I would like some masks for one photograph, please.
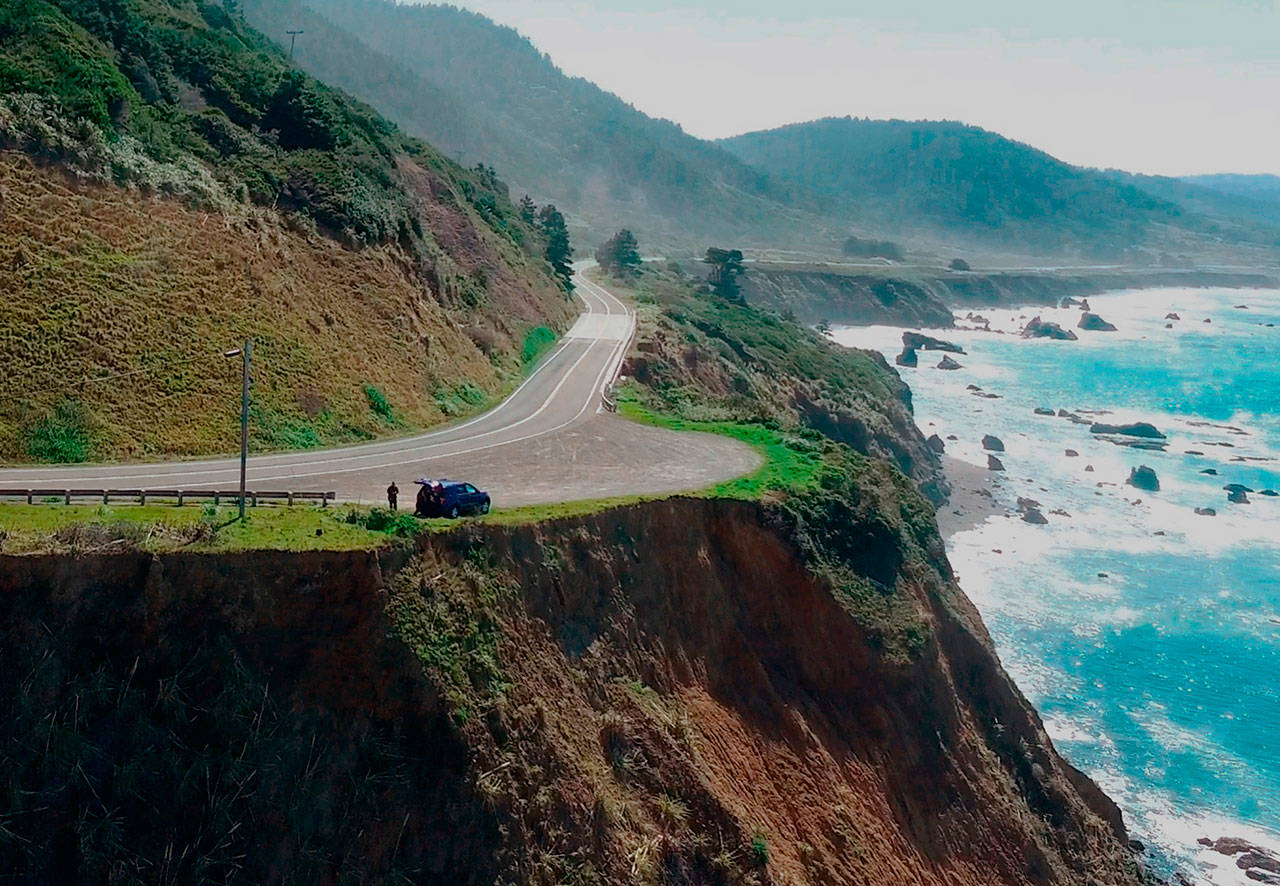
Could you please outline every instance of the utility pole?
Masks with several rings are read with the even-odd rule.
[[[293,59],[296,36],[297,36],[306,32],[301,29],[296,30],[287,30],[286,32],[291,38],[289,56],[289,60]]]
[[[241,443],[239,499],[239,520],[244,524],[246,517],[246,485],[248,442],[248,421],[250,400],[252,339],[247,339],[241,348],[230,350],[224,353],[224,357],[231,358],[237,356],[242,357]]]

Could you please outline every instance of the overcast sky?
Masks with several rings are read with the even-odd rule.
[[[675,120],[696,136],[717,137],[825,116],[955,119],[980,125],[1035,145],[1073,163],[1165,174],[1229,171],[1280,173],[1280,0],[880,0],[649,0],[453,0],[523,32],[570,74],[584,76],[650,114]]]

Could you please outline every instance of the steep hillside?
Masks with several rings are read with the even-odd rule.
[[[754,305],[734,303],[700,290],[696,282],[672,266],[648,266],[637,278],[609,283],[616,291],[629,291],[637,305],[638,329],[636,344],[622,371],[638,384],[630,393],[643,409],[697,421],[761,422],[793,432],[804,428],[870,456],[882,458],[910,477],[925,496],[936,503],[945,501],[950,491],[937,456],[929,450],[913,418],[910,389],[876,352],[839,347],[784,313]]]
[[[850,219],[893,233],[917,233],[985,246],[1006,245],[1052,253],[1073,252],[1081,256],[1127,258],[1134,248],[1208,250],[1222,237],[1274,247],[1280,225],[1239,224],[1230,213],[1207,215],[1208,206],[1189,208],[1173,198],[1099,172],[1068,165],[1043,152],[976,127],[951,122],[842,119],[831,118],[726,139],[720,143],[748,163],[786,177],[845,207]]]
[[[455,151],[468,162],[492,164],[517,187],[571,212],[599,240],[627,225],[653,245],[725,238],[744,243],[794,242],[815,237],[815,222],[797,189],[747,165],[717,146],[689,136],[673,123],[652,118],[585,80],[566,76],[524,37],[477,14],[448,6],[397,4],[388,0],[245,0],[246,16],[263,30],[282,40],[285,28],[307,29],[296,50],[299,63],[390,113],[408,130]],[[422,96],[408,96],[404,71],[418,76]],[[456,108],[464,108],[474,128],[466,132],[455,125]]]
[[[473,527],[421,540],[416,551],[342,554],[148,555],[0,558],[0,659],[30,665],[0,669],[1,863],[8,874],[33,881],[445,882],[457,883],[1002,884],[1140,883],[1116,808],[1057,755],[1036,716],[1001,669],[972,607],[952,584],[924,504],[885,467],[856,461],[805,499],[770,505],[674,500],[526,527]]]
[[[0,11],[0,193],[0,286],[0,357],[7,369],[0,383],[0,459],[65,461],[157,454],[195,454],[233,449],[237,382],[221,351],[248,336],[258,343],[253,433],[258,446],[293,447],[358,439],[422,426],[481,404],[519,377],[525,336],[540,326],[563,327],[573,309],[541,261],[541,234],[514,210],[501,183],[486,170],[465,171],[358,103],[292,69],[275,46],[216,4],[184,0],[17,0]]]

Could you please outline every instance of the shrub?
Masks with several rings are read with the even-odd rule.
[[[364,390],[370,409],[375,413],[387,421],[394,423],[395,419],[392,407],[385,395],[376,387],[371,384],[365,384]]]
[[[762,867],[767,866],[769,859],[769,852],[766,839],[762,834],[756,833],[752,839],[752,852],[758,864]]]
[[[52,463],[75,463],[87,461],[92,451],[92,436],[88,411],[78,400],[62,400],[51,414],[32,427],[27,440],[28,455],[37,462]]]
[[[529,331],[525,337],[521,353],[521,360],[526,366],[531,365],[539,359],[556,341],[556,334],[546,326],[537,326]]]
[[[371,531],[380,532],[405,538],[412,538],[423,528],[417,518],[411,515],[383,508],[374,508],[362,517],[357,515],[354,521],[349,518],[349,522],[354,522]]]

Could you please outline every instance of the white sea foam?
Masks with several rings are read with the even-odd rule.
[[[947,455],[985,469],[988,455],[980,441],[987,432],[1002,438],[1005,473],[992,473],[992,496],[1009,511],[948,539],[949,554],[963,586],[990,624],[1014,623],[1023,634],[1068,635],[1081,649],[1101,648],[1118,632],[1146,628],[1159,637],[1176,628],[1179,602],[1164,600],[1133,562],[1214,563],[1216,558],[1242,554],[1280,560],[1280,500],[1253,494],[1249,506],[1226,503],[1226,482],[1275,483],[1280,467],[1280,421],[1241,409],[1226,419],[1119,406],[1109,402],[1043,403],[1019,379],[1025,364],[1051,371],[1053,362],[1125,344],[1140,351],[1158,341],[1162,360],[1201,360],[1257,318],[1280,322],[1280,292],[1229,293],[1202,289],[1118,293],[1089,298],[1094,311],[1120,328],[1114,333],[1080,332],[1079,342],[1023,341],[1010,335],[963,329],[931,333],[966,347],[959,373],[932,370],[934,352],[920,352],[920,369],[901,371],[912,387],[921,426],[947,440]],[[1165,761],[1133,759],[1135,738],[1110,735],[1103,714],[1124,711],[1152,747],[1172,760],[1189,755],[1220,776],[1242,781],[1244,796],[1263,796],[1272,788],[1250,781],[1249,763],[1218,748],[1207,724],[1197,729],[1175,721],[1158,701],[1126,705],[1108,698],[1109,676],[1096,674],[1086,682],[1071,661],[1052,666],[1034,650],[997,640],[1006,670],[1039,708],[1071,698],[1070,713],[1050,708],[1044,719],[1053,741],[1086,752],[1092,773],[1125,810],[1132,832],[1190,866],[1199,881],[1217,886],[1249,882],[1231,859],[1197,846],[1198,837],[1241,836],[1280,850],[1280,836],[1221,813],[1207,813],[1194,785],[1188,799],[1161,787],[1171,778]],[[1230,577],[1205,568],[1203,590],[1184,604],[1229,621],[1232,633],[1280,645],[1280,614],[1240,605],[1257,593],[1236,587]],[[1064,408],[1107,423],[1148,421],[1167,434],[1167,452],[1147,452],[1114,445],[1064,418],[1033,414],[1041,406]],[[1033,314],[1074,329],[1079,309],[976,310],[992,321],[992,328],[1016,333]],[[843,344],[880,350],[891,360],[901,349],[900,328],[838,330],[833,337]],[[1174,388],[1169,402],[1189,404],[1230,381],[1227,367]],[[1162,489],[1150,494],[1126,485],[1129,470],[1140,463],[1156,468]],[[1018,497],[1034,498],[1051,522],[1043,526],[1026,524],[1015,515]],[[1219,694],[1211,721],[1231,722],[1238,713],[1231,696]],[[1197,508],[1215,508],[1217,516],[1196,515]],[[1250,303],[1254,311],[1235,311],[1234,303]],[[1163,319],[1170,309],[1182,315],[1178,322]]]

